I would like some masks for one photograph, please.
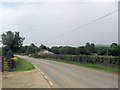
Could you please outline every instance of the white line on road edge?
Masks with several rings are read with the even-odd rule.
[[[41,74],[43,74],[42,71]]]
[[[49,83],[52,87],[54,85],[49,81]]]
[[[39,71],[44,78],[50,85],[50,86],[54,86],[53,85],[47,78],[43,73],[44,72],[42,72],[33,64],[35,68]]]
[[[47,79],[46,75],[45,77],[44,75],[45,79]]]
[[[46,62],[42,61],[41,61],[34,59],[36,61],[41,63],[45,63],[48,64]]]

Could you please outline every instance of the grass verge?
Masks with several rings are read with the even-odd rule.
[[[4,70],[7,71],[8,70],[8,66],[7,61],[6,62],[4,58]]]
[[[15,58],[16,64],[16,68],[10,71],[24,71],[31,70],[35,68],[31,63],[23,59],[19,58],[17,58],[16,60]]]
[[[105,65],[92,64],[81,64],[77,62],[70,61],[66,61],[58,59],[48,58],[41,58],[39,59],[43,59],[55,61],[62,62],[70,64],[78,65],[91,68],[99,69],[113,72],[120,72],[120,69],[119,71],[117,67],[110,67],[109,65],[103,66]],[[34,58],[36,57],[31,57]]]

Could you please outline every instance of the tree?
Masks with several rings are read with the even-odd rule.
[[[91,43],[91,51],[92,53],[96,53],[96,49],[94,43]]]
[[[55,47],[53,47],[49,50],[55,54],[59,54],[59,47],[53,46]]]
[[[107,53],[106,47],[96,47],[97,49],[97,54],[100,55],[106,55]]]
[[[30,43],[32,44],[29,46],[24,46],[27,48],[25,52],[27,54],[35,53],[39,51],[40,50],[37,46],[36,47],[34,43]]]
[[[75,51],[77,51],[75,47],[66,46],[64,47],[59,47],[58,51],[60,55],[61,54],[67,54],[74,55],[78,53]]]
[[[120,56],[120,43],[118,46],[118,56]]]
[[[19,52],[20,53],[26,53],[24,52],[28,49],[24,46],[21,46]]]
[[[34,43],[30,43],[32,44],[29,46],[36,47]]]
[[[64,47],[60,47],[58,51],[59,51],[59,54],[67,54],[67,52]]]
[[[35,51],[33,47],[29,46],[25,52],[27,54],[35,53]]]
[[[2,55],[5,56],[6,56],[8,51],[10,50],[8,46],[4,46],[3,48],[2,46]]]
[[[118,46],[117,45],[117,43],[113,43],[109,46],[112,47]]]
[[[9,47],[9,51],[10,50],[14,53],[18,52],[20,49],[20,48],[22,45],[25,38],[23,38],[19,36],[19,32],[15,32],[15,33],[11,31],[9,31],[7,32],[2,34],[1,36],[3,45],[6,46],[3,48],[7,47],[7,50]]]
[[[119,52],[118,54],[119,49],[118,45],[116,43],[112,43],[110,46],[109,51],[109,55],[116,56],[118,56]]]
[[[86,54],[89,55],[92,53],[91,48],[91,46],[89,42],[87,42],[85,46],[86,50]]]
[[[80,46],[82,47],[79,47],[79,50],[80,54],[86,54],[86,48],[84,46]]]
[[[6,58],[9,59],[14,57],[13,54],[13,52],[9,50],[6,54]]]
[[[44,49],[48,49],[47,48],[45,45],[41,44],[40,48],[39,46],[40,50]]]

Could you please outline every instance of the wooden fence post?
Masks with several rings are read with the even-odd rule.
[[[2,72],[4,72],[4,56],[2,56]]]

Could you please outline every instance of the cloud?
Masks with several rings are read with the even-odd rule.
[[[2,0],[2,2],[118,2],[120,0]]]
[[[117,4],[115,3],[94,3],[90,2],[84,3],[60,3],[56,2],[52,3],[44,2],[34,3],[36,2],[30,3],[20,3],[13,2],[15,3],[4,3],[2,7],[3,23],[3,31],[5,32],[8,30],[17,31],[15,30],[20,31],[21,35],[25,37],[26,37],[25,43],[23,44],[29,44],[32,42],[37,42],[38,44],[42,43],[46,44],[50,46],[55,45],[70,45],[77,46],[81,44],[85,44],[88,40],[89,41],[97,43],[103,43],[108,44],[114,41],[117,41],[116,34],[117,28],[116,30],[117,25],[117,21],[116,23],[117,18],[117,14],[111,16],[106,19],[104,20],[109,22],[107,22],[97,23],[78,31],[79,32],[73,33],[72,33],[69,35],[65,35],[64,37],[60,37],[55,40],[48,42],[43,42],[47,40],[49,41],[49,39],[54,38],[61,34],[66,32],[77,28],[84,24],[89,22],[102,16],[108,13],[117,9]],[[99,35],[105,35],[102,37],[107,37],[105,40],[104,38],[98,39],[100,38]],[[111,33],[112,34],[104,34],[108,32],[109,29]],[[96,35],[92,35],[92,32],[90,31],[93,31],[97,33],[93,33]],[[98,29],[99,33],[96,32],[97,31]],[[115,32],[115,33],[112,32],[116,31]]]

